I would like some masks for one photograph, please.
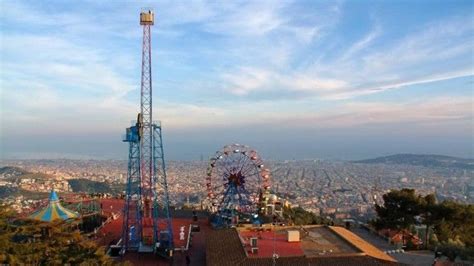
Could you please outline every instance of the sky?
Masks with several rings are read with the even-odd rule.
[[[124,132],[139,111],[142,29],[139,24],[139,13],[143,7],[152,7],[155,13],[155,24],[152,29],[153,116],[162,122],[166,158],[172,160],[197,160],[207,158],[226,144],[235,143],[246,144],[256,149],[265,159],[360,159],[399,153],[440,154],[474,158],[474,1],[290,1],[32,1],[2,0],[0,4],[0,158],[71,158],[126,159],[128,145],[121,141]]]

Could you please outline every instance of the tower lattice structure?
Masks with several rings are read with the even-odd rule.
[[[152,102],[152,83],[151,60],[151,27],[153,24],[153,17],[151,20],[143,19],[146,14],[141,13],[141,23],[139,24],[143,25],[142,63],[141,76],[141,107],[140,111],[141,117],[141,121],[140,158],[141,165],[142,189],[142,195],[144,202],[144,217],[151,217],[152,213],[151,210],[153,197],[154,171],[153,149]]]
[[[141,93],[140,112],[135,125],[127,129],[124,141],[129,143],[129,149],[127,183],[124,212],[122,239],[123,252],[134,250],[141,252],[155,252],[167,256],[172,256],[173,244],[172,224],[169,209],[169,198],[163,147],[162,142],[162,128],[160,122],[153,122],[152,111],[152,83],[151,60],[151,27],[154,23],[154,13],[150,11],[145,11],[140,13],[140,23],[143,27]],[[152,235],[146,235],[146,227],[152,227]]]

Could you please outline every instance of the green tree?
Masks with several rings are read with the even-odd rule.
[[[425,237],[425,248],[428,249],[430,241],[430,231],[433,226],[441,222],[443,218],[443,212],[439,205],[434,194],[429,194],[420,198],[420,203],[421,215],[423,224],[426,226]]]
[[[324,218],[306,210],[300,207],[293,208],[289,207],[284,207],[283,210],[283,215],[285,219],[292,222],[293,224],[298,225],[322,224],[326,224],[328,223],[327,219]]]
[[[470,204],[466,205],[451,201],[444,201],[437,206],[438,210],[438,221],[434,226],[435,232],[440,242],[448,242],[449,239],[456,239],[459,237],[460,241],[469,246],[474,246],[474,205]]]
[[[387,228],[394,229],[407,229],[416,222],[416,217],[422,213],[422,209],[421,198],[415,194],[415,189],[403,189],[401,190],[395,190],[383,195],[384,202],[383,206],[376,205],[377,218],[373,223],[377,229]]]
[[[62,265],[66,264],[79,265],[112,265],[112,260],[105,253],[104,248],[98,246],[92,241],[82,236],[79,231],[69,224],[62,221],[49,223],[32,220],[27,220],[15,219],[15,215],[8,206],[0,206],[0,263],[11,264],[46,265]]]
[[[384,202],[383,206],[376,206],[377,218],[371,223],[378,229],[382,229],[387,228],[400,230],[401,229],[408,229],[413,225],[420,222],[426,225],[425,240],[426,248],[431,241],[445,251],[450,258],[454,258],[459,255],[472,259],[474,242],[474,205],[470,204],[464,204],[452,201],[444,201],[438,204],[434,195],[430,194],[423,197],[416,194],[414,189],[404,189],[400,190],[394,190],[388,193],[383,196]],[[432,236],[430,241],[430,234]]]
[[[465,244],[459,238],[453,239],[449,239],[448,241],[443,243],[437,247],[437,251],[441,252],[444,255],[451,261],[454,262],[456,258],[456,257],[460,256],[463,252],[465,247]]]

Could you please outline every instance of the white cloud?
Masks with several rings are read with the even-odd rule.
[[[269,71],[253,68],[240,68],[239,72],[231,74],[229,73],[224,73],[223,77],[226,83],[230,84],[230,89],[233,94],[239,95],[243,95],[247,94],[252,91],[257,89],[261,89],[263,86],[267,86],[272,78],[273,74]]]
[[[188,83],[173,77],[160,82],[183,88],[184,93],[171,99],[156,101],[155,114],[171,129],[188,129],[200,127],[217,127],[264,124],[309,127],[330,128],[397,123],[449,123],[472,118],[472,99],[446,98],[399,104],[394,102],[347,104],[333,102],[331,107],[317,112],[304,100],[292,98],[292,94],[320,100],[348,99],[358,96],[406,86],[473,75],[472,59],[472,32],[472,25],[464,19],[444,21],[436,25],[426,25],[419,31],[385,43],[380,37],[386,34],[381,26],[376,25],[365,35],[334,56],[325,58],[322,54],[327,44],[322,43],[334,28],[340,14],[338,6],[316,12],[308,9],[305,14],[288,12],[292,2],[247,2],[244,6],[231,2],[192,1],[190,6],[171,2],[159,3],[156,9],[159,21],[155,29],[161,39],[157,40],[159,59],[194,69]],[[139,50],[128,57],[124,50],[113,51],[109,46],[118,45],[109,37],[138,38],[131,42],[139,42],[140,34],[135,14],[127,6],[114,11],[124,15],[106,17],[107,22],[98,26],[97,19],[83,14],[47,14],[13,2],[5,2],[13,11],[3,15],[2,19],[17,20],[22,13],[24,24],[39,24],[42,30],[20,33],[2,32],[2,70],[0,76],[2,95],[2,128],[8,128],[10,133],[31,131],[34,124],[36,133],[59,132],[81,134],[96,132],[121,132],[135,116],[138,109],[138,102],[132,102],[125,96],[140,86],[131,76],[139,76]],[[216,97],[202,105],[190,103],[204,98],[194,86],[201,81],[193,79],[205,72],[212,68],[210,75],[212,80],[202,85]],[[218,35],[203,44],[183,44],[190,29]],[[260,92],[270,100],[256,103],[239,101]],[[274,92],[288,93],[276,103],[271,101]],[[183,38],[168,45],[172,47],[161,48],[168,39]],[[92,42],[97,38],[104,38],[111,41]],[[323,57],[317,64],[310,58]],[[298,16],[311,23],[300,23]],[[224,88],[227,93],[221,92],[218,88]],[[116,30],[127,23],[123,30]],[[196,64],[185,65],[183,61]]]
[[[5,56],[3,67],[6,69],[1,76],[8,80],[12,83],[16,82],[15,77],[21,76],[30,80],[41,80],[45,82],[56,84],[61,84],[61,88],[56,88],[56,90],[71,89],[84,96],[87,97],[87,93],[98,93],[107,97],[122,97],[134,87],[126,77],[121,76],[120,65],[112,63],[117,59],[108,57],[105,52],[86,46],[80,46],[60,37],[42,36],[30,35],[27,34],[23,35],[7,35],[3,38],[5,42],[2,52]]]
[[[347,86],[345,82],[341,80],[320,78],[297,74],[291,74],[285,75],[263,69],[244,67],[233,73],[227,73],[222,76],[228,85],[231,92],[236,95],[245,95],[252,92],[271,91],[277,89],[316,93],[333,93],[338,90]]]
[[[329,100],[347,99],[362,95],[377,93],[389,89],[395,89],[413,85],[469,76],[474,74],[472,59],[473,50],[472,43],[472,35],[474,28],[469,22],[470,18],[457,18],[452,20],[442,21],[438,24],[429,24],[419,30],[389,44],[385,43],[377,43],[382,33],[382,28],[377,25],[361,39],[355,42],[340,55],[328,60],[319,60],[314,64],[308,67],[292,68],[282,67],[276,68],[270,65],[249,65],[236,68],[223,74],[223,81],[229,83],[229,92],[240,96],[260,91],[287,92],[301,91],[309,93],[309,97],[318,97]],[[377,49],[370,48],[376,45]]]
[[[322,109],[317,112],[308,112],[306,107],[287,103],[292,109],[291,113],[269,102],[263,102],[257,105],[252,103],[226,103],[213,107],[204,107],[174,103],[166,103],[160,107],[160,115],[172,129],[187,128],[209,128],[227,126],[257,126],[274,128],[282,124],[287,128],[292,127],[314,129],[327,129],[336,128],[345,129],[354,127],[395,125],[400,124],[412,124],[421,127],[425,125],[434,125],[440,128],[447,124],[454,123],[459,125],[455,128],[468,128],[473,126],[465,122],[474,120],[473,105],[472,100],[464,97],[438,97],[430,99],[414,100],[402,103],[398,102],[379,102],[373,101],[369,102],[345,103],[338,104],[335,108]]]
[[[447,21],[443,21],[433,25],[429,24],[422,30],[415,32],[396,42],[391,46],[385,49],[381,49],[363,56],[363,68],[364,72],[380,73],[384,71],[402,70],[407,67],[415,67],[430,64],[443,63],[439,60],[451,59],[461,55],[467,55],[473,52],[473,46],[466,42],[473,42],[472,34],[474,30],[473,24],[469,22],[469,17],[461,19],[454,19]],[[472,62],[468,66],[472,67]]]
[[[348,130],[356,128],[362,128],[368,130],[374,130],[378,132],[388,128],[395,129],[406,132],[412,130],[420,131],[424,134],[436,134],[441,135],[447,131],[456,131],[463,134],[474,130],[472,123],[470,123],[474,118],[473,103],[471,99],[460,97],[437,97],[430,99],[414,100],[402,103],[398,102],[379,102],[375,101],[367,102],[356,102],[342,103],[332,108],[319,110],[318,112],[309,112],[296,108],[291,113],[278,110],[274,110],[259,116],[262,126],[277,127],[282,124],[287,128],[304,129],[308,131],[315,130]],[[252,120],[252,116],[248,115],[247,125],[257,121]],[[439,132],[429,132],[436,129]]]
[[[281,81],[280,83],[287,87],[291,88],[293,90],[298,91],[302,91],[315,93],[322,92],[329,92],[331,93],[347,86],[346,82],[342,80],[323,78],[316,78],[310,77],[303,75],[296,75],[292,77],[285,77],[287,76],[280,77]]]
[[[280,13],[286,4],[285,2],[267,1],[261,1],[255,2],[227,6],[221,9],[219,13],[204,23],[204,28],[211,32],[228,35],[244,35],[257,36],[265,34],[277,28],[286,22]]]
[[[375,25],[373,30],[363,37],[363,38],[351,45],[349,49],[347,49],[341,57],[341,60],[345,60],[350,59],[356,54],[361,51],[362,51],[371,45],[377,37],[379,37],[382,33],[381,27],[377,25]]]

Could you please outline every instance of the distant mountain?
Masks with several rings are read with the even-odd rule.
[[[94,181],[86,179],[70,179],[72,180],[68,180],[73,192],[77,192],[98,193],[112,193],[113,191],[109,185],[105,183],[101,182]]]
[[[0,179],[4,179],[13,182],[17,182],[22,179],[31,179],[44,180],[48,179],[53,178],[52,176],[47,174],[41,173],[32,173],[20,168],[16,167],[13,167],[8,166],[0,168]]]
[[[2,198],[6,198],[10,196],[19,196],[21,195],[28,199],[44,199],[48,197],[49,193],[45,192],[28,191],[17,187],[12,187],[0,186],[0,197]]]
[[[378,164],[400,164],[420,166],[431,167],[456,168],[470,170],[474,170],[474,159],[467,159],[448,156],[438,155],[430,155],[408,154],[397,154],[388,156],[356,161],[352,161],[355,163]]]
[[[0,186],[0,197],[4,198],[13,195],[17,195],[19,193],[20,189],[16,187],[12,187]]]
[[[28,172],[22,169],[17,167],[6,166],[0,168],[0,178],[17,177],[28,173]]]

